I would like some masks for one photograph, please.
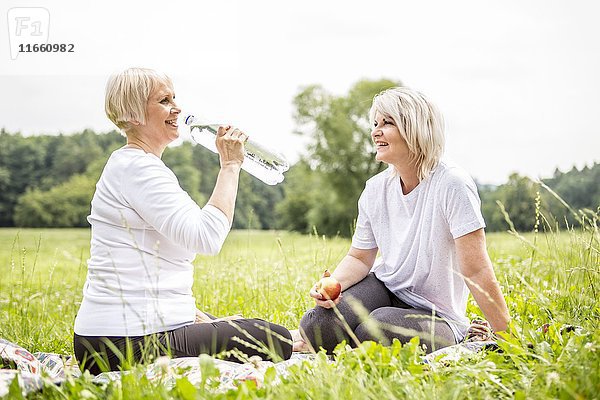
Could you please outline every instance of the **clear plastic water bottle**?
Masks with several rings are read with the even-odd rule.
[[[245,152],[244,160],[241,168],[263,182],[270,185],[276,185],[284,180],[283,173],[289,169],[289,164],[283,155],[249,138],[244,144]],[[216,135],[220,124],[214,123],[207,123],[194,116],[193,114],[182,114],[182,120],[184,124],[190,127],[190,134],[193,141],[218,154],[215,142]]]

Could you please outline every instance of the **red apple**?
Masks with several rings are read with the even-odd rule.
[[[322,295],[323,299],[332,300],[337,299],[341,292],[341,284],[333,277],[331,277],[329,271],[325,270],[322,278],[317,282],[316,287],[316,291]]]

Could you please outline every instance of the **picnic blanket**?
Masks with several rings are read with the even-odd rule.
[[[243,364],[218,359],[205,355],[171,359],[167,357],[161,357],[145,367],[145,374],[149,381],[157,381],[169,388],[175,385],[177,379],[184,377],[195,386],[202,383],[201,363],[211,363],[218,371],[216,391],[225,391],[236,388],[242,381],[253,380],[258,387],[264,384],[266,372],[272,367],[276,377],[270,382],[275,385],[284,377],[288,375],[288,370],[291,365],[314,360],[316,354],[294,352],[290,359],[276,363],[264,361],[257,357]],[[41,352],[31,353],[24,348],[6,340],[0,338],[0,357],[4,366],[11,369],[0,369],[0,397],[7,395],[15,378],[23,395],[42,390],[45,385],[53,384],[60,385],[69,377],[77,378],[82,374],[73,356]],[[444,348],[423,356],[422,361],[428,364],[458,359],[466,355],[494,347],[496,342],[488,340],[474,340]],[[102,373],[91,378],[94,383],[103,384],[120,379],[130,371],[115,371]]]
[[[276,363],[265,361],[255,356],[245,363],[238,363],[217,359],[207,355],[171,359],[167,357],[159,357],[155,362],[145,366],[145,376],[150,382],[159,381],[168,388],[172,388],[180,377],[185,377],[191,384],[198,385],[202,383],[202,365],[210,364],[219,372],[214,387],[219,391],[225,391],[236,388],[241,382],[253,380],[259,388],[265,381],[265,375],[270,370],[274,377],[270,382],[277,385],[283,377],[287,376],[289,367],[304,362],[314,360],[316,354],[294,352],[290,359]],[[40,352],[32,353],[17,344],[0,338],[0,358],[5,369],[0,369],[0,397],[7,395],[16,382],[24,395],[43,389],[45,384],[60,384],[70,377],[76,378],[82,375],[74,356]],[[442,365],[485,349],[498,350],[496,339],[487,320],[473,320],[469,328],[464,342],[437,350],[422,357],[422,362],[431,365]],[[128,371],[113,371],[102,373],[93,377],[92,382],[99,384],[104,384],[121,379]]]
[[[283,376],[287,375],[287,371],[290,366],[308,360],[314,359],[315,354],[294,353],[290,359],[276,363],[261,360],[260,357],[250,358],[250,362],[242,364],[218,359],[205,355],[198,357],[187,357],[171,359],[167,357],[161,357],[145,367],[145,374],[150,382],[159,380],[167,387],[173,387],[177,379],[183,376],[192,384],[198,385],[202,380],[200,363],[211,363],[218,371],[218,381],[217,390],[224,391],[234,388],[241,382],[252,380],[259,386],[263,384],[267,370],[273,366],[275,373],[275,383]],[[0,338],[0,357],[4,366],[8,365],[12,369],[0,369],[0,397],[7,395],[15,378],[24,395],[41,390],[45,384],[61,384],[70,376],[76,378],[80,376],[81,372],[73,356],[41,352],[31,353],[22,347]],[[92,382],[101,384],[120,379],[130,371],[114,371],[102,373],[93,377]]]

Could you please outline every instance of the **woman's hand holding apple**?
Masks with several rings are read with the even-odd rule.
[[[314,298],[317,305],[326,308],[332,308],[340,302],[341,298],[341,284],[333,277],[331,275],[328,270],[325,270],[321,279],[316,283],[310,291],[310,296]]]

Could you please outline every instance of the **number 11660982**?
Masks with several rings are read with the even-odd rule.
[[[61,44],[55,43],[53,44],[19,44],[19,52],[22,53],[75,53],[75,44]]]

